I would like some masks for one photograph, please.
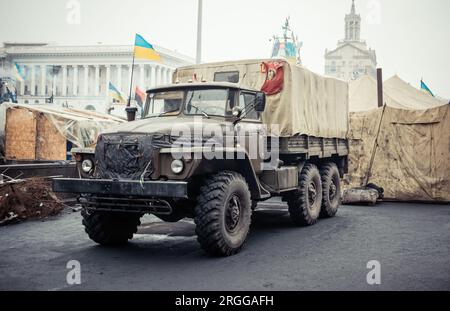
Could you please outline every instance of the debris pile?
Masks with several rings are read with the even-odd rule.
[[[43,178],[19,179],[13,179],[1,174],[0,185],[0,225],[4,225],[19,222],[28,219],[40,219],[59,214],[62,210],[64,206],[63,202],[53,193],[51,186],[51,180]]]
[[[342,204],[346,205],[359,204],[375,205],[378,201],[383,199],[384,189],[373,184],[369,184],[364,187],[357,187],[343,190],[342,200]]]

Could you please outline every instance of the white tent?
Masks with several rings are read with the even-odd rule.
[[[395,75],[383,83],[383,99],[386,106],[394,108],[412,110],[421,110],[438,107],[448,103],[415,88],[400,78],[399,76]],[[365,111],[377,108],[377,83],[375,79],[368,75],[364,75],[349,83],[349,111],[354,112]]]

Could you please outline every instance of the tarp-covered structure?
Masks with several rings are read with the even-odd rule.
[[[366,108],[377,107],[376,82],[371,78],[366,76],[350,83],[350,109],[357,112],[350,112],[349,141],[350,150],[349,159],[349,173],[346,177],[346,187],[357,187],[372,183],[384,188],[384,198],[403,201],[429,201],[450,202],[450,105],[414,88],[396,76],[386,81],[383,86],[385,107],[368,110]]]
[[[412,110],[420,110],[438,107],[448,103],[448,102],[438,99],[426,93],[415,88],[400,78],[399,76],[395,75],[383,83],[383,101],[386,106],[394,108]],[[377,108],[377,81],[372,77],[368,75],[363,75],[349,83],[349,111],[354,112],[365,111]]]
[[[267,95],[266,100],[266,109],[262,116],[263,122],[268,125],[279,125],[279,132],[275,134],[285,137],[301,134],[319,137],[332,138],[345,138],[348,130],[348,86],[346,82],[334,78],[320,76],[299,65],[292,64],[284,60],[267,59],[269,60],[252,60],[221,62],[184,67],[177,69],[173,76],[173,82],[185,83],[193,80],[211,82],[216,81],[237,82],[243,88],[265,91]],[[230,77],[233,79],[223,80],[224,77]]]
[[[73,146],[83,148],[88,147],[95,143],[99,134],[105,130],[126,121],[113,116],[91,111],[60,107],[55,105],[37,105],[15,104],[2,104],[2,122],[1,127],[4,134],[2,138],[5,142],[4,146],[5,156],[7,160],[61,160],[65,159],[66,149],[66,141],[72,142]]]

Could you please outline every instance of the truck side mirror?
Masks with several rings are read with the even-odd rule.
[[[263,92],[257,92],[256,94],[256,98],[254,107],[255,111],[259,112],[263,112],[265,110],[266,98],[265,93]]]

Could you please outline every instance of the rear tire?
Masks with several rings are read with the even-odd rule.
[[[200,190],[200,194],[198,197],[194,220],[196,225],[196,232],[198,237],[198,241],[203,249],[211,255],[220,256],[228,256],[238,253],[245,243],[250,228],[252,211],[251,206],[251,198],[248,186],[244,178],[240,174],[233,172],[222,172],[207,178]]]
[[[117,212],[102,212],[90,211],[84,207],[81,212],[83,219],[82,223],[83,223],[86,232],[91,240],[101,245],[108,246],[117,246],[126,244],[133,236],[137,232],[137,228],[140,224],[140,219],[141,215]]]
[[[326,218],[334,217],[336,214],[340,205],[341,199],[341,194],[340,177],[338,168],[335,163],[328,163],[322,167],[321,166],[320,172],[322,184],[322,205],[320,215],[321,217]]]
[[[322,198],[322,190],[320,174],[316,165],[308,163],[303,168],[299,176],[299,186],[297,190],[289,196],[287,198],[290,216],[293,221],[296,225],[308,226],[316,223],[319,217],[320,213]]]

